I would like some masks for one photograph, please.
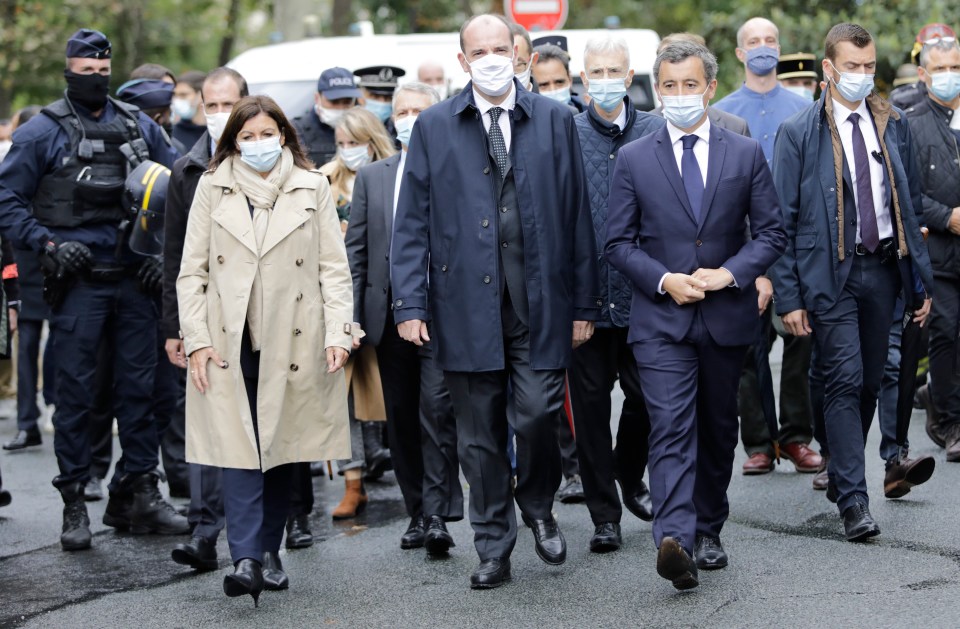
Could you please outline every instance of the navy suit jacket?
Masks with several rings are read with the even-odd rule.
[[[697,307],[701,310],[704,322],[714,341],[721,346],[749,345],[755,340],[758,321],[757,293],[753,282],[780,256],[787,243],[772,177],[758,142],[711,125],[706,187],[699,223],[689,204],[666,126],[620,149],[610,192],[605,253],[609,262],[632,281],[634,289],[628,342],[658,339],[680,342],[690,330]],[[703,301],[682,306],[657,290],[664,273],[692,273],[700,268],[726,268],[735,278],[736,286],[708,293]]]

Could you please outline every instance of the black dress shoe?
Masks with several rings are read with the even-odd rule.
[[[84,495],[84,500],[88,502],[93,502],[102,500],[104,497],[102,486],[102,480],[96,477],[91,477],[85,485],[83,489]]]
[[[410,525],[406,531],[402,536],[400,545],[402,549],[414,549],[423,547],[424,543],[426,528],[425,520],[423,515],[418,515],[411,519]]]
[[[254,599],[255,607],[258,607],[258,599],[264,588],[264,581],[260,562],[245,557],[236,563],[235,572],[224,577],[223,588],[225,594],[229,597],[238,597],[248,594]]]
[[[649,491],[645,484],[641,480],[640,487],[640,491],[633,495],[624,495],[623,500],[624,506],[634,515],[644,521],[648,522],[653,520],[653,512],[651,496]]]
[[[442,517],[435,515],[431,515],[428,520],[424,541],[424,545],[429,555],[434,556],[439,556],[446,555],[451,547],[455,546],[452,536],[448,531]]]
[[[873,519],[866,504],[858,500],[843,512],[843,522],[846,538],[849,542],[860,542],[880,534],[880,528]]]
[[[4,507],[9,505],[12,501],[11,495],[8,491],[0,489],[0,507]]]
[[[589,544],[589,551],[596,553],[603,553],[615,551],[621,548],[622,542],[621,528],[619,523],[612,522],[600,523],[595,528],[595,532],[591,538]]]
[[[189,566],[198,571],[209,571],[218,569],[218,563],[215,543],[199,536],[193,536],[189,542],[177,544],[171,552],[171,558],[177,564]]]
[[[509,558],[497,558],[483,560],[471,576],[470,581],[472,589],[490,589],[498,587],[511,579],[510,566],[510,562]]]
[[[19,430],[15,438],[3,445],[3,450],[13,451],[20,450],[29,447],[42,445],[42,439],[39,431],[33,431]]]
[[[289,515],[286,526],[286,533],[287,533],[285,545],[287,549],[301,549],[311,547],[315,541],[309,526],[309,514]]]
[[[535,520],[522,515],[523,522],[532,530],[535,540],[535,549],[538,556],[546,563],[552,565],[559,565],[565,563],[566,553],[565,540],[556,520],[552,517],[547,520]]]
[[[579,473],[566,479],[565,480],[555,495],[556,500],[564,504],[573,504],[585,502],[585,495],[583,485]]]
[[[384,448],[380,448],[372,453],[366,460],[366,471],[364,475],[364,480],[378,480],[388,471],[393,469],[390,449]]]
[[[284,570],[280,559],[278,553],[274,552],[263,552],[262,573],[264,585],[264,589],[271,591],[284,590],[289,588],[289,579]]]
[[[697,566],[683,547],[681,538],[663,537],[658,552],[656,569],[660,576],[671,581],[676,590],[686,590],[696,588],[699,584]]]
[[[710,570],[721,569],[727,567],[728,563],[728,557],[718,537],[701,536],[697,536],[695,551],[696,564],[699,569]]]

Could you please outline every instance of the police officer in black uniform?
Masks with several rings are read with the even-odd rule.
[[[398,79],[404,76],[405,72],[402,68],[386,65],[372,66],[355,70],[354,73],[358,78],[362,93],[363,104],[365,108],[378,117],[384,125],[388,133],[394,141],[396,149],[401,151],[401,145],[397,138],[397,134],[392,117],[392,103],[393,95],[398,85]]]
[[[91,532],[82,489],[89,476],[90,454],[88,418],[93,399],[97,347],[106,334],[113,339],[114,407],[123,454],[112,481],[104,524],[135,533],[186,534],[190,525],[162,497],[158,488],[158,436],[152,417],[152,397],[157,356],[157,311],[153,299],[142,289],[139,275],[146,260],[129,249],[126,227],[131,216],[123,203],[124,183],[129,169],[128,154],[170,166],[177,156],[158,126],[134,107],[109,98],[111,44],[103,33],[83,28],[72,35],[66,45],[65,98],[55,101],[16,132],[12,149],[0,169],[0,233],[39,253],[45,276],[44,294],[51,306],[57,358],[57,397],[55,450],[60,472],[52,481],[64,499],[62,549],[77,550],[91,547]]]
[[[354,74],[345,68],[335,67],[323,71],[319,79],[313,108],[294,118],[293,123],[299,135],[301,143],[316,166],[320,167],[333,159],[337,151],[334,128],[345,111],[356,106],[361,94],[355,83]]]

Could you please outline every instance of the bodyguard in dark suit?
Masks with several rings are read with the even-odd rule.
[[[400,153],[360,169],[355,180],[350,220],[345,243],[353,277],[355,318],[368,333],[363,342],[375,345],[386,407],[388,432],[393,466],[412,523],[400,540],[402,549],[424,547],[430,555],[444,555],[454,544],[444,522],[463,519],[463,493],[460,483],[453,407],[431,342],[419,348],[399,337],[391,306],[389,257],[397,198],[413,125],[420,113],[441,100],[435,90],[427,84],[412,81],[399,87],[393,95],[393,118],[402,148]]]
[[[606,254],[610,264],[629,278],[634,286],[628,342],[632,342],[651,423],[649,465],[654,514],[653,537],[658,547],[657,572],[680,590],[698,586],[698,568],[722,568],[728,564],[719,536],[729,510],[726,497],[737,440],[737,384],[745,351],[754,338],[758,319],[755,279],[781,254],[786,242],[771,175],[758,142],[712,126],[703,108],[716,91],[717,60],[706,48],[688,41],[665,46],[654,62],[654,79],[669,125],[620,149],[609,199]],[[691,558],[696,544],[696,564]]]
[[[873,417],[888,347],[888,336],[897,294],[904,285],[909,310],[924,307],[924,291],[933,285],[930,263],[917,218],[923,207],[909,127],[901,112],[872,92],[877,52],[871,35],[859,25],[846,23],[834,26],[826,37],[823,71],[829,85],[816,105],[795,115],[781,126],[775,146],[774,171],[789,240],[787,250],[771,271],[778,312],[788,333],[803,336],[813,333],[825,387],[825,425],[830,454],[828,498],[838,503],[848,541],[861,541],[881,532],[869,513],[864,464],[864,442]]]
[[[481,565],[471,578],[472,588],[496,587],[511,577],[509,558],[517,537],[514,497],[534,534],[537,553],[546,563],[559,564],[565,561],[566,545],[550,510],[560,478],[560,461],[553,423],[564,402],[564,370],[570,365],[571,345],[588,340],[599,312],[596,259],[581,154],[572,114],[567,106],[529,93],[514,79],[512,59],[517,52],[507,22],[497,14],[469,18],[461,30],[461,65],[472,79],[460,94],[423,112],[413,128],[396,216],[391,265],[394,313],[402,337],[419,345],[432,338],[456,412],[459,459],[471,490],[470,515]],[[515,494],[510,493],[511,468],[507,453],[507,382],[517,407],[510,419],[516,432],[518,473]]]

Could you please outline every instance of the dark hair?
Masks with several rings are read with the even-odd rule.
[[[265,95],[245,96],[234,105],[217,146],[216,152],[210,162],[209,169],[214,170],[228,158],[239,153],[237,146],[237,138],[245,123],[261,113],[268,115],[276,122],[279,130],[285,141],[284,146],[290,149],[296,166],[309,170],[315,167],[303,149],[296,131],[279,106],[273,99]]]
[[[522,37],[526,44],[528,54],[532,55],[534,51],[530,35],[526,28],[519,24],[514,23],[510,24],[511,35],[515,38],[518,36]]]
[[[826,36],[824,45],[825,51],[824,56],[832,62],[835,58],[837,44],[844,42],[850,42],[860,49],[864,48],[873,41],[871,34],[860,25],[851,23],[841,23],[832,27]]]
[[[507,28],[511,35],[511,47],[513,44],[513,32],[510,24],[502,15],[491,13],[486,13],[472,16],[465,21],[461,27],[459,34],[459,40],[461,51],[466,54],[466,51],[464,45],[464,32],[472,22],[479,18],[488,17],[500,22]]]
[[[560,47],[552,44],[542,44],[534,48],[534,52],[538,53],[537,65],[554,60],[559,61],[563,66],[568,75],[570,71],[569,65],[570,61],[570,55]]]
[[[176,83],[184,83],[190,86],[191,89],[196,92],[200,92],[207,75],[202,72],[194,70],[184,72],[178,78]]]
[[[249,89],[246,81],[242,75],[237,71],[227,67],[222,66],[213,70],[207,74],[200,88],[201,94],[201,99],[203,98],[202,91],[202,87],[207,84],[221,81],[225,79],[229,79],[235,82],[239,89],[241,98],[249,96]]]
[[[151,63],[147,63],[139,66],[132,71],[130,77],[131,80],[138,79],[146,79],[163,80],[169,78],[175,85],[177,78],[170,69],[158,64]]]

